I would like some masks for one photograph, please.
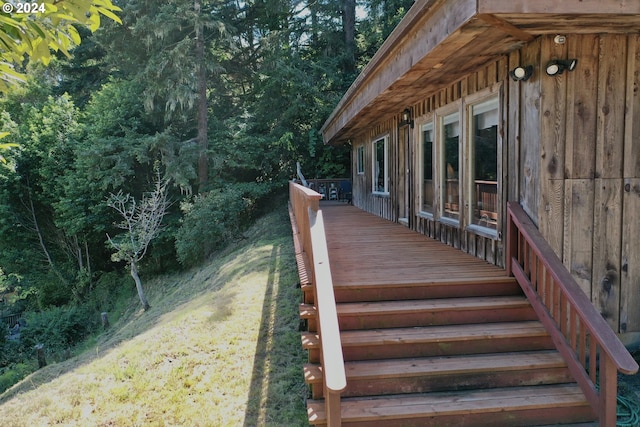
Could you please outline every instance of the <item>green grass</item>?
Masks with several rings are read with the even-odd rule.
[[[233,244],[209,263],[185,273],[159,277],[144,284],[152,309],[143,313],[136,298],[124,310],[120,319],[82,354],[64,362],[47,366],[0,395],[0,425],[21,426],[298,426],[307,425],[304,400],[307,393],[301,370],[305,359],[300,345],[297,306],[302,296],[294,284],[298,281],[286,208],[280,208],[275,212],[267,215],[246,233],[243,240]]]

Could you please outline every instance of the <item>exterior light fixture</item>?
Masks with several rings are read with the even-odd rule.
[[[409,125],[412,129],[414,126],[414,122],[412,118],[412,114],[411,109],[407,108],[402,112],[400,126]]]
[[[532,76],[533,72],[533,65],[523,66],[519,66],[515,68],[509,72],[510,77],[515,81],[526,81]]]
[[[574,70],[577,64],[577,59],[569,59],[567,60],[553,60],[548,63],[546,67],[546,73],[550,76],[555,76],[563,73],[565,70],[572,71]]]

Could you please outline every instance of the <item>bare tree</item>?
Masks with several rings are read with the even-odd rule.
[[[144,195],[139,203],[129,194],[123,194],[122,190],[115,194],[111,193],[107,201],[107,205],[114,209],[124,219],[116,225],[126,232],[112,238],[107,234],[110,245],[117,251],[112,256],[112,261],[126,261],[130,268],[130,273],[135,282],[139,298],[145,311],[151,308],[146,298],[138,272],[138,265],[146,253],[150,242],[159,234],[162,220],[169,205],[167,198],[167,190],[168,180],[163,180],[158,172],[153,191]]]

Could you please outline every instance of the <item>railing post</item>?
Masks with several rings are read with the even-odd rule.
[[[616,427],[617,419],[617,370],[612,360],[605,352],[601,352],[599,368],[599,422],[601,427]]]
[[[508,276],[513,276],[512,267],[512,259],[517,255],[518,245],[518,229],[512,218],[511,202],[507,202],[507,224],[506,249],[505,253],[506,258],[505,262],[506,266],[506,271]]]
[[[327,416],[327,427],[341,427],[341,401],[340,392],[331,391],[325,387],[325,409]]]

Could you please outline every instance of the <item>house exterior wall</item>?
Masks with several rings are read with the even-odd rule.
[[[504,245],[502,233],[507,200],[518,201],[538,226],[543,235],[614,330],[621,333],[640,333],[640,93],[640,36],[635,34],[570,34],[563,45],[554,43],[554,35],[544,35],[506,56],[490,62],[474,73],[430,95],[411,107],[416,123],[426,120],[438,109],[492,88],[499,92],[502,105],[499,152],[499,202],[500,216],[497,239],[446,224],[419,214],[417,164],[418,125],[411,130],[410,154],[412,173],[411,187],[412,207],[407,224],[410,228],[500,266],[504,266]],[[409,127],[398,127],[399,115],[380,122],[377,127],[353,139],[353,203],[362,209],[393,221],[400,219],[403,186],[401,165],[403,132]],[[372,194],[372,141],[382,135],[389,135],[389,195]],[[547,76],[544,70],[548,61],[557,58],[578,58],[576,70],[554,77]],[[527,81],[515,82],[508,77],[509,70],[519,65],[534,65],[533,77]],[[364,174],[357,174],[357,147],[364,147]]]
[[[566,45],[555,45],[552,36],[543,36],[540,41],[541,64],[553,58],[578,58],[576,70],[554,78],[543,77],[540,82],[541,101],[540,114],[539,191],[537,195],[537,224],[543,235],[614,330],[621,333],[640,332],[640,96],[640,37],[636,34],[568,35]]]

